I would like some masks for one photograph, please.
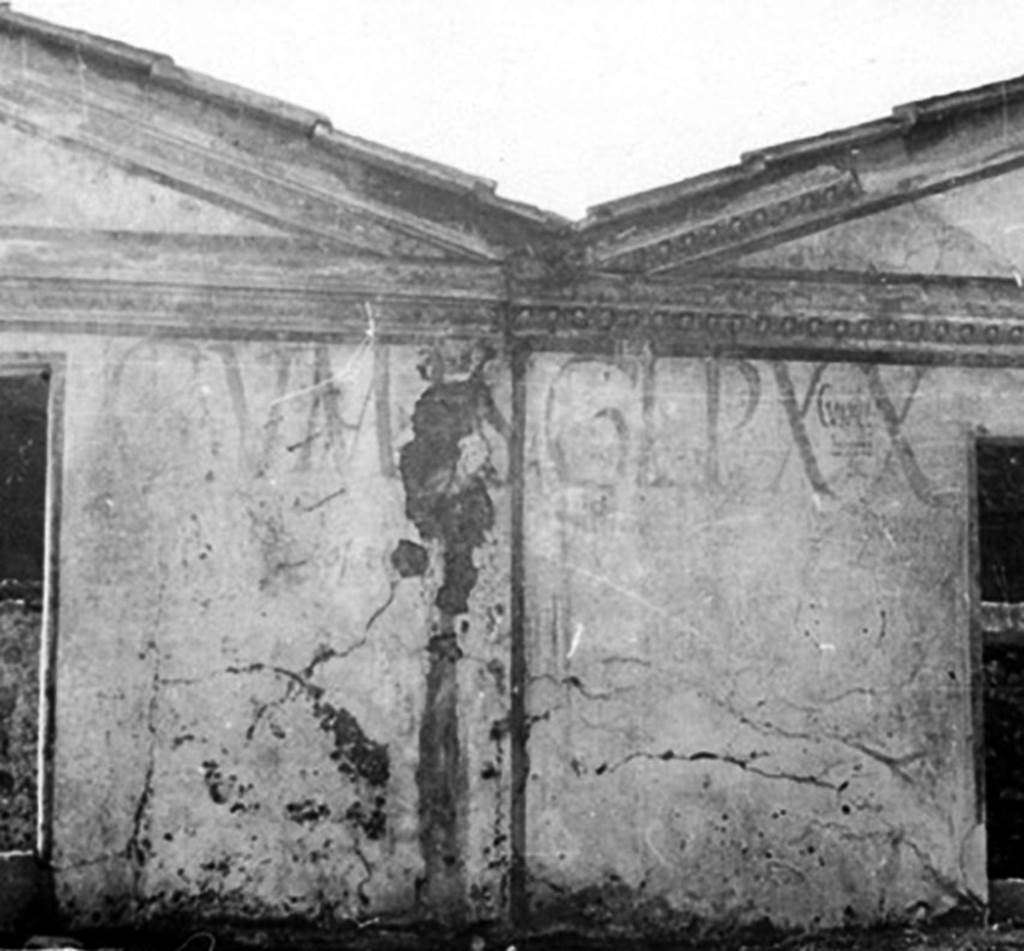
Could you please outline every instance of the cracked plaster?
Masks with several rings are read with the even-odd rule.
[[[55,837],[55,877],[60,910],[77,926],[230,917],[243,921],[299,919],[325,924],[392,916],[442,914],[419,894],[424,867],[418,830],[417,735],[425,701],[427,646],[439,565],[403,577],[391,558],[397,544],[414,530],[404,515],[402,483],[380,463],[410,439],[409,413],[423,387],[416,348],[390,348],[386,427],[371,396],[382,358],[363,348],[112,340],[82,343],[69,365],[63,553]],[[476,888],[459,910],[476,918],[496,916],[503,896],[505,819],[495,800],[508,794],[504,780],[479,775],[496,757],[490,729],[504,703],[490,669],[508,655],[506,624],[494,615],[507,550],[504,499],[478,560],[478,582],[460,624],[469,628],[457,683],[459,702],[483,717],[462,724],[468,765],[460,839]]]
[[[598,921],[603,913],[642,933],[698,922],[810,927],[930,915],[984,898],[984,845],[973,802],[964,590],[965,431],[981,422],[995,435],[1012,433],[1024,385],[1020,370],[878,368],[650,359],[643,356],[605,361],[534,357],[529,376],[526,539],[529,676],[528,874],[535,920]],[[316,379],[316,348],[77,340],[68,370],[54,866],[59,904],[80,925],[221,914],[263,921],[292,916],[323,922],[431,914],[424,902],[416,772],[431,632],[443,561],[431,540],[423,575],[394,564],[396,545],[413,536],[400,479],[382,474],[372,411],[359,417],[374,364],[347,347],[327,351],[332,368],[351,366],[333,420],[322,404],[276,399]],[[465,775],[458,822],[466,886],[460,913],[482,920],[500,917],[509,897],[508,624],[508,504],[502,442],[495,440],[494,526],[473,556],[477,577],[458,636],[459,740]],[[391,454],[411,439],[411,409],[425,387],[413,348],[391,350]],[[387,750],[387,780],[380,784],[356,767],[357,750]],[[359,725],[341,751],[325,720]],[[499,358],[494,403],[508,406],[508,377]],[[324,447],[313,434],[329,426],[342,443]]]
[[[602,888],[612,906],[626,894],[635,931],[696,922],[750,926],[764,919],[781,928],[828,927],[933,914],[983,902],[986,886],[973,786],[966,602],[966,427],[982,422],[994,433],[1013,430],[1013,403],[1024,396],[1024,373],[752,363],[658,360],[650,380],[640,361],[535,357],[530,372],[527,506],[529,653],[528,863],[532,912],[543,919],[599,923]]]

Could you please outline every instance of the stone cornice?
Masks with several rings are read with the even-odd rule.
[[[983,365],[1016,365],[1024,362],[1024,320],[921,319],[858,317],[823,315],[812,317],[697,310],[674,307],[624,307],[620,305],[579,304],[571,305],[520,301],[512,307],[510,334],[543,349],[592,350],[629,349],[644,343],[657,353],[679,355],[705,355],[825,360],[869,360],[875,362]]]
[[[705,187],[675,194],[669,189],[661,201],[638,202],[635,208],[627,200],[592,214],[576,231],[581,252],[592,267],[650,276],[693,273],[749,253],[973,182],[1024,167],[1024,106],[1018,101],[998,113],[989,107],[973,116],[970,127],[934,120],[928,128],[892,122],[885,134],[871,133],[859,144],[836,140],[827,148],[754,153],[739,167],[708,177]]]
[[[417,340],[451,336],[502,337],[505,307],[490,299],[391,295],[356,289],[344,292],[160,283],[138,283],[82,279],[41,279],[0,277],[0,328],[29,332],[230,338],[346,340],[372,333],[383,339]]]
[[[792,358],[972,364],[1016,364],[1024,361],[1024,292],[1014,281],[876,277],[837,274],[832,278],[763,275],[758,278],[728,275],[673,282],[630,280],[602,274],[581,283],[563,297],[518,298],[510,304],[510,334],[548,349],[606,349],[644,344],[659,352],[679,354],[778,355]]]
[[[816,317],[904,317],[998,319],[1024,319],[1024,288],[1012,279],[956,277],[848,272],[821,272],[744,269],[670,280],[650,280],[606,273],[593,273],[559,294],[545,293],[543,299],[551,303],[652,305],[713,312]]]
[[[423,287],[353,283],[311,287],[128,281],[78,277],[0,277],[0,326],[12,329],[60,332],[294,339],[350,339],[371,331],[387,339],[418,340],[454,335],[516,338],[536,349],[562,351],[610,350],[646,346],[661,354],[746,356],[1010,366],[1024,362],[1024,293],[996,282],[973,282],[961,287],[941,283],[900,286],[817,282],[795,288],[792,281],[732,283],[724,279],[688,286],[632,288],[632,295],[603,293],[593,285],[576,297],[503,299],[494,294],[428,292]]]
[[[132,232],[109,232],[0,226],[0,273],[2,277],[61,282],[104,282],[124,286],[152,284],[214,294],[215,290],[286,291],[298,294],[374,295],[450,299],[504,299],[506,284],[502,268],[491,264],[431,259],[384,258],[368,254],[342,254],[328,243],[282,237],[203,235]]]
[[[372,330],[389,338],[421,339],[447,335],[511,336],[550,350],[603,349],[644,345],[665,353],[720,354],[785,354],[791,357],[968,363],[1018,363],[1024,355],[1024,290],[1011,280],[935,278],[846,273],[732,272],[675,280],[653,280],[595,272],[553,289],[544,279],[524,280],[521,268],[433,260],[389,260],[367,255],[341,255],[327,246],[290,239],[85,232],[30,228],[0,228],[0,322],[2,326],[78,332],[344,339]]]
[[[677,223],[649,230],[642,228],[624,237],[615,236],[598,242],[589,248],[588,259],[595,266],[630,272],[656,274],[734,254],[767,238],[775,238],[781,232],[796,232],[808,227],[816,230],[833,216],[847,213],[862,201],[863,190],[855,175],[847,171],[826,167],[781,183],[735,208],[727,207],[722,213],[688,217]]]

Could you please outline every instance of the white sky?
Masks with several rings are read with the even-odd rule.
[[[736,162],[740,152],[886,115],[895,104],[1024,74],[1024,4],[1018,0],[304,0],[13,0],[18,11],[169,54],[180,64],[324,112],[334,127],[498,180],[500,193],[576,218],[590,205]]]

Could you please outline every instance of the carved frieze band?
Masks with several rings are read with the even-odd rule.
[[[441,266],[428,262],[382,262],[361,258],[322,260],[312,252],[269,240],[250,253],[230,245],[215,251],[223,266],[211,274],[193,266],[199,250],[163,238],[140,267],[131,264],[134,255],[118,252],[118,241],[94,236],[95,256],[79,237],[36,237],[0,250],[0,324],[46,330],[244,336],[348,337],[364,333],[371,319],[380,333],[403,338],[434,337],[447,334],[521,337],[544,349],[602,348],[643,340],[667,353],[784,352],[788,354],[870,356],[874,359],[1017,363],[1024,354],[1024,297],[1013,281],[852,281],[705,278],[683,283],[628,281],[595,276],[562,298],[532,298],[503,292],[500,271],[472,266]],[[143,279],[147,273],[162,275],[162,280]]]
[[[651,234],[618,245],[596,249],[593,255],[594,262],[612,267],[616,270],[653,274],[679,267],[686,263],[699,260],[713,253],[742,246],[761,237],[772,234],[782,226],[793,227],[805,219],[851,205],[861,197],[862,189],[853,173],[830,170],[823,183],[809,186],[799,191],[680,229]]]
[[[862,357],[992,364],[1020,363],[1024,356],[1024,320],[1009,318],[874,317],[838,314],[811,316],[618,306],[506,306],[500,301],[303,292],[199,287],[178,285],[141,285],[81,280],[0,279],[0,327],[41,331],[289,338],[351,338],[372,330],[384,336],[407,339],[455,335],[523,338],[538,348],[557,350],[604,348],[642,340],[666,353],[757,353],[773,351],[812,357],[824,353]]]
[[[888,318],[836,314],[813,316],[665,309],[606,307],[520,307],[513,310],[511,333],[552,347],[556,341],[570,345],[593,345],[608,341],[645,339],[666,352],[723,353],[782,351],[792,355],[829,353],[871,356],[979,363],[1017,363],[1024,357],[1024,320],[908,317]]]

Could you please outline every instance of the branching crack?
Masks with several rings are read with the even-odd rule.
[[[308,682],[304,673],[298,673],[292,670],[259,662],[254,662],[244,666],[230,666],[226,668],[227,672],[233,674],[241,674],[267,672],[273,673],[284,678],[289,681],[289,687],[297,687],[315,698],[322,695],[322,689]]]
[[[273,708],[279,707],[293,696],[296,690],[303,692],[315,702],[323,696],[323,689],[308,682],[308,675],[305,670],[300,673],[284,668],[259,662],[255,662],[244,666],[231,666],[225,669],[229,674],[247,674],[269,672],[286,679],[287,683],[284,693],[275,700],[261,704],[257,709],[246,731],[246,740],[251,741],[257,728],[265,715]],[[318,661],[316,655],[307,670],[314,669]]]
[[[228,666],[224,671],[232,675],[263,673],[269,672],[285,679],[287,684],[284,694],[275,700],[269,701],[259,706],[246,732],[246,739],[251,740],[260,722],[269,710],[279,706],[292,698],[297,690],[303,693],[316,703],[323,698],[324,689],[310,682],[318,667],[332,660],[343,660],[367,643],[369,636],[363,636],[340,651],[322,643],[315,651],[311,661],[299,671],[260,662],[255,662],[242,666]]]
[[[885,766],[895,775],[910,786],[917,786],[916,780],[906,771],[905,767],[923,758],[927,755],[925,750],[915,750],[899,755],[891,754],[847,735],[830,730],[814,731],[788,729],[767,720],[756,720],[735,709],[730,704],[723,704],[743,725],[748,726],[764,735],[778,736],[787,739],[811,742],[831,741],[861,754]]]
[[[900,837],[900,844],[906,846],[919,862],[924,873],[934,886],[944,894],[980,912],[984,909],[984,901],[977,895],[964,888],[958,881],[936,868],[931,859],[916,842]]]
[[[363,907],[369,906],[371,901],[365,890],[366,886],[371,882],[374,872],[372,865],[357,843],[353,842],[350,847],[355,855],[359,860],[363,867],[364,877],[356,884],[356,889],[359,900]]]
[[[778,698],[779,702],[792,709],[805,713],[814,713],[820,711],[821,707],[834,705],[855,696],[876,697],[878,692],[872,688],[858,686],[853,687],[831,696],[819,698],[814,704],[799,704],[785,697]]]
[[[151,843],[147,834],[147,811],[152,798],[158,738],[157,733],[157,713],[162,682],[161,669],[161,656],[157,642],[157,635],[161,627],[166,589],[166,582],[160,586],[157,594],[155,616],[150,626],[144,656],[152,661],[149,697],[145,722],[149,737],[146,766],[142,787],[133,812],[131,833],[124,849],[124,854],[133,867],[134,891],[137,901],[141,896],[141,872],[151,850]]]
[[[530,682],[547,681],[559,686],[566,686],[574,689],[587,699],[598,701],[609,700],[621,695],[633,692],[636,686],[622,687],[599,692],[588,689],[580,678],[574,675],[559,678],[547,673],[531,676]]]
[[[725,753],[721,754],[703,750],[688,754],[678,753],[670,749],[659,753],[637,751],[612,764],[603,763],[594,770],[596,775],[614,772],[636,759],[691,762],[711,761],[729,764],[766,779],[786,781],[804,785],[810,785],[836,791],[837,784],[824,780],[820,776],[779,771],[769,771],[753,764],[758,760],[773,756],[768,751],[752,752],[747,758]]]
[[[313,503],[301,506],[302,512],[311,513],[321,508],[333,500],[343,495],[347,492],[347,486],[344,486],[332,492]]]
[[[635,665],[649,668],[653,666],[653,662],[644,658],[622,655],[609,655],[600,659],[601,665]]]

